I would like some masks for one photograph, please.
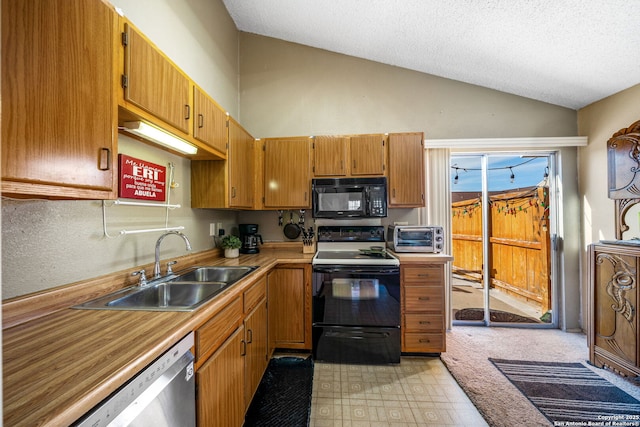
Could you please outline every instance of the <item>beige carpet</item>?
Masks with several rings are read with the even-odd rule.
[[[502,427],[525,426],[548,426],[552,425],[495,367],[488,359],[489,357],[506,359],[560,362],[588,362],[588,349],[585,335],[580,333],[567,333],[553,329],[532,329],[466,326],[455,326],[447,334],[447,351],[440,356],[442,360],[490,426]],[[640,387],[601,369],[590,367],[637,399],[640,399]]]

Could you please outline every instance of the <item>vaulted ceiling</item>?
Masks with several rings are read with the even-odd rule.
[[[469,83],[574,109],[578,109],[603,98],[640,83],[640,0],[324,0],[223,0],[233,20],[240,31],[266,36]]]

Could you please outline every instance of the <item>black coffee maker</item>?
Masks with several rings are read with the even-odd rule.
[[[257,233],[258,231],[258,224],[239,224],[239,231],[240,239],[242,242],[242,246],[240,249],[240,253],[247,254],[255,254],[259,252],[258,243],[262,244],[263,242],[261,235]]]

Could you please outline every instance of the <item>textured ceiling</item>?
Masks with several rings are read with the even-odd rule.
[[[482,86],[574,109],[578,109],[605,97],[640,83],[640,0],[223,0],[238,30],[271,37]]]

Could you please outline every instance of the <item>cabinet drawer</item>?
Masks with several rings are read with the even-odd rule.
[[[218,347],[229,337],[242,321],[243,311],[242,298],[237,298],[215,315],[201,327],[196,330],[196,359],[199,360],[213,352]]]
[[[244,313],[248,313],[255,308],[260,301],[266,296],[266,277],[264,277],[243,293]]]
[[[403,351],[408,352],[440,352],[445,351],[444,333],[428,333],[406,332],[404,335],[404,342]]]
[[[403,282],[410,282],[420,284],[435,284],[442,285],[444,281],[444,275],[443,266],[439,265],[435,265],[431,266],[409,267],[403,267]]]
[[[444,315],[416,314],[405,314],[405,331],[410,332],[442,332],[444,329]]]
[[[438,287],[406,287],[403,289],[404,293],[404,307],[406,312],[434,312],[432,311],[442,312],[444,307],[444,299],[442,289]]]

